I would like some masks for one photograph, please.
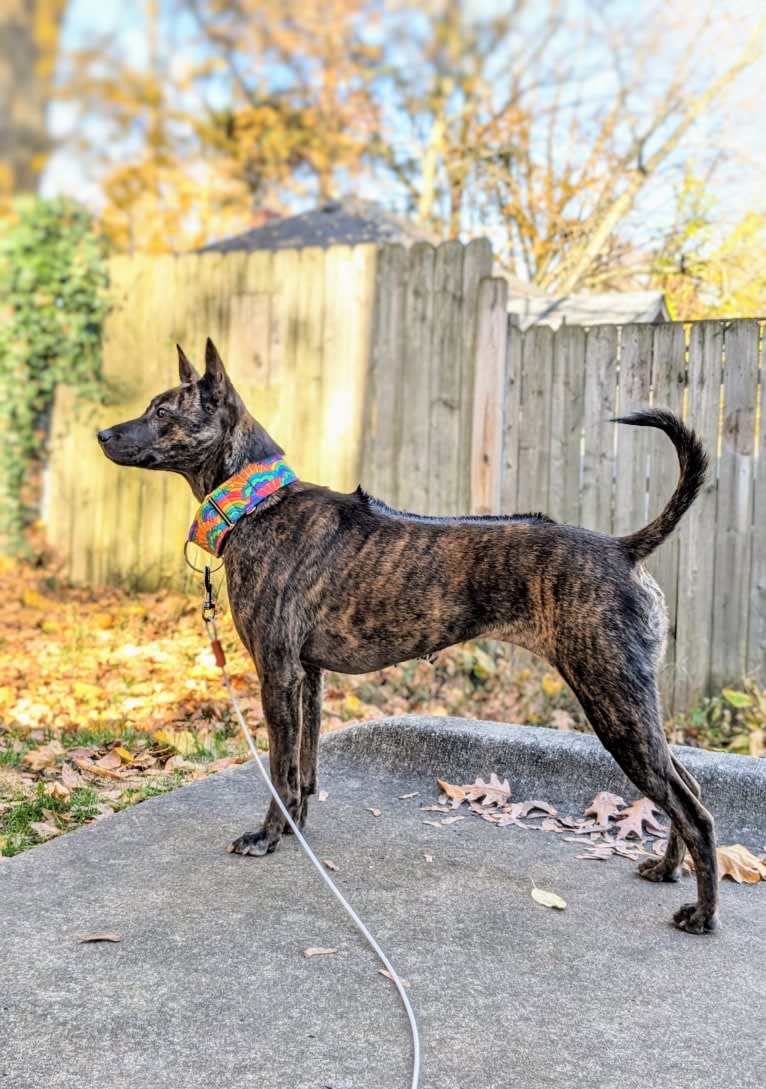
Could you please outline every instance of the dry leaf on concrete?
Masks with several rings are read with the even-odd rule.
[[[626,805],[625,801],[621,796],[605,791],[601,791],[594,797],[589,806],[584,812],[586,817],[590,816],[594,817],[597,823],[604,826],[608,824],[610,817],[616,816],[619,811],[619,807]]]
[[[386,969],[380,968],[382,969],[378,969],[379,974],[394,982],[394,978],[392,974]],[[400,976],[400,981],[403,987],[410,990],[411,985],[410,981],[401,977]]]
[[[566,901],[557,894],[534,886],[531,891],[531,896],[535,901],[543,906],[557,910],[564,910],[566,907]]]
[[[661,812],[648,798],[641,798],[629,804],[626,809],[617,815],[617,839],[625,839],[632,834],[640,839],[646,834],[663,834],[667,833],[667,827],[657,823],[655,815]]]
[[[735,844],[717,848],[717,853],[720,878],[728,877],[738,883],[755,883],[766,880],[766,859],[760,859],[741,844]],[[684,864],[686,869],[693,870],[694,866],[691,858],[688,854]]]
[[[507,779],[500,781],[497,775],[493,772],[490,776],[489,782],[485,782],[478,776],[474,784],[469,785],[464,788],[466,799],[470,801],[480,801],[483,797],[485,806],[503,805],[509,801],[511,790]]]
[[[603,845],[586,847],[584,853],[575,856],[576,859],[589,860],[607,860],[613,855],[613,849],[611,846]]]
[[[304,958],[308,959],[315,956],[325,955],[329,955],[337,953],[337,948],[313,947],[304,949],[303,954]]]
[[[466,799],[465,788],[461,786],[451,784],[437,778],[436,782],[442,793],[448,799],[452,801],[452,807],[455,808],[462,804]]]

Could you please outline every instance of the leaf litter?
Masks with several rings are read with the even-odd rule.
[[[511,801],[511,789],[507,779],[502,781],[493,771],[487,781],[478,776],[474,783],[458,785],[436,778],[440,793],[437,805],[421,805],[422,812],[449,812],[467,805],[469,811],[499,828],[515,826],[523,829],[564,834],[561,841],[578,844],[581,850],[575,857],[579,860],[606,861],[615,856],[635,861],[649,854],[663,855],[667,845],[669,825],[659,819],[665,815],[648,799],[642,797],[629,802],[620,796],[606,791],[598,792],[580,816],[559,814],[555,807],[542,800]],[[718,847],[720,876],[730,878],[738,883],[766,881],[766,851],[760,859],[741,844]],[[451,816],[440,820],[425,820],[424,823],[439,827],[455,822],[461,817]],[[531,893],[538,902],[557,895],[535,887]],[[694,866],[688,855],[684,868],[689,872]]]

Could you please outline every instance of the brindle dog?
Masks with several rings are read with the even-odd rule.
[[[322,669],[361,674],[481,636],[505,640],[535,652],[556,667],[577,696],[597,735],[638,789],[666,812],[672,823],[666,854],[642,862],[639,874],[654,882],[678,880],[686,846],[694,861],[699,899],[675,913],[675,926],[695,934],[713,930],[717,921],[718,888],[713,820],[700,801],[698,784],[669,751],[662,726],[656,680],[665,642],[666,618],[661,591],[640,564],[672,531],[702,486],[707,458],[696,436],[669,412],[653,408],[623,418],[618,422],[658,428],[674,443],[680,462],[680,480],[666,507],[648,526],[625,537],[613,538],[533,514],[495,517],[425,518],[392,509],[360,490],[344,495],[298,480],[274,493],[229,532],[224,557],[233,622],[257,667],[270,743],[270,766],[275,785],[300,827],[306,821],[308,797],[316,791]],[[246,409],[230,381],[215,346],[207,340],[205,373],[201,378],[179,347],[180,385],[154,398],[142,416],[98,433],[103,452],[117,464],[181,473],[199,501],[244,466],[282,453],[280,447]],[[264,855],[276,849],[286,823],[272,801],[261,829],[239,837],[229,848],[242,855]]]

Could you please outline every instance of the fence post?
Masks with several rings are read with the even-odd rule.
[[[480,282],[478,293],[474,359],[474,378],[472,424],[470,509],[473,514],[495,514],[500,512],[503,454],[507,335],[507,283],[504,279],[486,278]]]

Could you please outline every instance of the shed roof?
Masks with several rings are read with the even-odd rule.
[[[205,246],[198,252],[220,252],[293,249],[339,245],[380,244],[396,242],[410,245],[419,240],[432,241],[431,236],[415,225],[399,218],[372,203],[355,199],[327,203],[309,211],[292,216],[277,219],[238,235]]]
[[[524,330],[534,325],[544,324],[557,328],[563,323],[586,326],[608,324],[653,323],[669,321],[670,315],[663,293],[658,291],[588,294],[576,294],[558,297],[513,295],[509,298],[508,311],[518,317],[520,328]]]

